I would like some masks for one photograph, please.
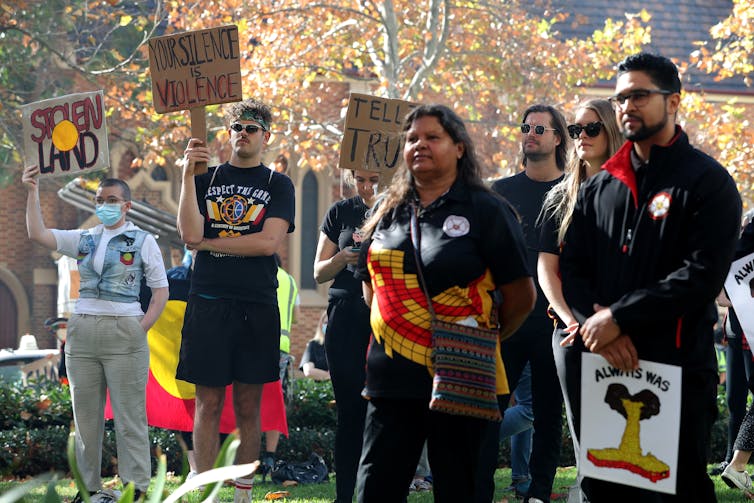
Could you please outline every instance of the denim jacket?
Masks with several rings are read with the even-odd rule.
[[[102,274],[98,274],[92,267],[92,259],[96,248],[103,234],[89,231],[82,233],[79,243],[78,265],[80,276],[80,287],[79,294],[81,298],[91,298],[119,302],[138,302],[141,282],[144,276],[141,249],[148,232],[136,228],[132,228],[112,238],[108,243],[103,265]]]

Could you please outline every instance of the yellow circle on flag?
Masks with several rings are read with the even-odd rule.
[[[178,300],[169,300],[160,316],[148,332],[148,341],[150,353],[150,369],[156,380],[168,394],[178,398],[187,399],[195,399],[195,386],[190,383],[176,379],[175,375],[178,364],[181,341],[181,331],[187,302]]]
[[[70,120],[64,119],[55,126],[52,133],[52,141],[55,147],[60,151],[70,151],[76,144],[79,138],[79,134],[77,128]]]

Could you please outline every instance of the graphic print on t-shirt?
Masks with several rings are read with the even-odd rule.
[[[233,237],[250,233],[252,228],[261,224],[271,196],[267,190],[258,188],[239,186],[234,184],[209,187],[206,200],[207,215],[212,229],[218,229],[218,237]]]

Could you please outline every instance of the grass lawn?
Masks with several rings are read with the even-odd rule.
[[[276,501],[282,501],[288,503],[331,503],[335,496],[335,487],[334,480],[332,476],[329,483],[284,488],[270,482],[262,483],[258,476],[254,491],[254,501],[265,501],[264,497],[267,492],[286,490],[290,492],[290,496]],[[510,469],[499,469],[496,473],[496,490],[495,501],[502,503],[519,501],[509,493],[502,490],[510,484]],[[747,500],[741,491],[730,489],[717,477],[712,477],[715,484],[717,497],[719,502],[738,502]],[[575,468],[558,468],[554,485],[554,493],[566,493],[569,486],[573,484],[576,476]],[[69,501],[74,497],[76,490],[73,482],[69,479],[62,479],[57,486],[57,491],[64,501]],[[45,487],[38,487],[22,501],[28,503],[43,503],[44,499]],[[431,492],[409,494],[408,503],[429,503],[433,501]],[[220,501],[233,501],[233,490],[230,486],[221,490]],[[0,496],[6,491],[21,482],[15,481],[0,481]],[[179,486],[179,479],[171,476],[168,481],[168,492]],[[197,494],[192,500],[189,496],[185,501],[192,503],[200,501]],[[563,499],[555,501],[566,501]]]

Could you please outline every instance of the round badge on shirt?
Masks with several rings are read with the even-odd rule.
[[[671,195],[667,192],[663,191],[655,195],[649,203],[648,209],[651,218],[657,220],[665,218],[668,213],[672,199]]]
[[[443,232],[450,237],[459,237],[468,234],[470,227],[468,219],[462,216],[450,215],[445,220],[443,224]]]

